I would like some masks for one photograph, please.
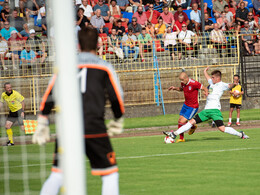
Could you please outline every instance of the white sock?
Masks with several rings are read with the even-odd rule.
[[[193,126],[190,122],[188,122],[173,133],[176,135],[180,135],[179,134],[183,133],[188,130]]]
[[[232,118],[229,118],[229,122],[231,123],[232,122]]]
[[[57,195],[59,192],[60,187],[62,186],[62,182],[63,178],[62,177],[62,173],[53,172],[52,171],[50,175],[43,185],[41,190],[40,195]]]
[[[240,120],[240,118],[237,118],[237,122],[241,121]]]
[[[233,135],[237,135],[235,136],[241,137],[242,135],[242,134],[231,127],[225,127],[225,131],[223,132]]]
[[[102,195],[119,195],[119,176],[118,172],[116,172],[111,174],[103,176],[102,177]]]

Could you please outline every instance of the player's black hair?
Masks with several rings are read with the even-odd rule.
[[[5,89],[6,85],[10,85],[12,83],[8,82],[6,82],[4,83],[4,87]]]
[[[86,52],[95,51],[97,50],[98,34],[97,30],[93,28],[89,27],[85,27],[87,28],[82,28],[78,33],[78,37],[79,43],[81,50],[82,51]]]
[[[222,75],[221,71],[217,70],[213,70],[215,71],[212,71],[211,75],[215,75],[220,77],[220,79]]]
[[[240,78],[241,77],[237,74],[235,74],[234,77],[238,77],[239,80]]]

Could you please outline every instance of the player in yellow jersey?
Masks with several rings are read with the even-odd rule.
[[[230,106],[229,119],[228,126],[231,126],[232,124],[232,114],[235,107],[237,111],[237,120],[236,125],[239,126],[240,126],[240,111],[242,104],[242,96],[244,93],[244,92],[241,85],[239,84],[240,80],[240,76],[238,75],[234,75],[233,80],[235,86],[230,92]]]
[[[4,145],[7,146],[13,146],[14,144],[13,137],[13,133],[11,128],[14,123],[14,122],[18,121],[18,125],[20,125],[21,130],[25,131],[24,130],[23,120],[24,118],[24,108],[25,106],[24,101],[24,97],[18,92],[12,89],[12,87],[10,83],[8,82],[4,84],[4,89],[6,91],[2,93],[0,103],[0,108],[2,107],[4,102],[6,102],[10,110],[6,121],[5,126],[7,133],[9,141]]]

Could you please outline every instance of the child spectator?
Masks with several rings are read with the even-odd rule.
[[[133,62],[135,62],[136,61],[139,54],[139,47],[137,46],[136,45],[137,38],[136,37],[133,33],[133,29],[129,29],[128,35],[125,34],[122,39],[122,42],[125,55],[126,59],[125,62],[128,61],[129,51],[133,51],[135,52]]]
[[[153,39],[155,37],[154,32],[154,28],[151,22],[148,22],[147,25],[146,29],[146,33],[150,34],[150,35]]]
[[[119,20],[118,19],[116,29],[117,35],[121,40],[122,37],[125,33],[125,28],[126,27],[122,26],[122,22],[123,21]]]
[[[177,30],[176,32],[172,32],[172,30],[171,26],[168,26],[167,31],[167,32],[164,37],[165,37],[164,44],[165,48],[166,46],[170,52],[171,57],[174,62],[174,51],[175,47],[177,50],[177,35],[178,35],[180,31],[178,27],[175,24],[175,26]]]
[[[229,119],[228,126],[231,126],[232,124],[232,114],[235,107],[237,111],[237,118],[236,125],[239,126],[240,126],[240,111],[242,104],[242,96],[244,93],[242,86],[240,84],[240,76],[238,75],[234,75],[233,80],[233,84],[234,82],[235,86],[230,92],[230,106]]]
[[[7,42],[3,39],[2,35],[0,33],[0,56],[3,68],[3,70],[7,70],[8,69],[5,65],[5,61],[4,59],[5,57],[9,57],[11,56],[9,52],[8,54],[8,46]]]
[[[143,63],[145,60],[143,56],[143,54],[144,50],[148,50],[146,51],[151,52],[152,50],[152,39],[150,35],[151,34],[146,33],[146,29],[144,28],[142,28],[141,34],[139,34],[138,38],[138,42],[140,49],[140,53],[142,61]]]

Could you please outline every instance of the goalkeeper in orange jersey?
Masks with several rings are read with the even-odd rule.
[[[112,65],[96,56],[98,37],[96,29],[88,27],[79,31],[78,35],[81,52],[78,56],[81,82],[81,90],[84,119],[84,136],[86,156],[89,158],[91,167],[91,174],[101,176],[102,180],[102,195],[119,195],[119,177],[116,159],[109,137],[116,134],[122,133],[123,129],[123,115],[124,111],[123,94],[121,87]],[[50,95],[54,83],[53,79],[50,83],[42,102],[41,107],[42,112],[38,119],[38,126],[33,137],[33,143],[43,144],[50,139],[49,134],[48,119],[47,117],[53,105],[53,101]],[[57,151],[57,143],[56,141],[54,161],[51,174],[44,184],[41,191],[41,195],[50,194],[52,195],[57,194],[62,183],[62,174],[58,164],[60,164]],[[114,114],[114,120],[111,120],[106,127],[104,118],[106,99],[110,101],[112,110]]]
[[[0,102],[0,108],[2,107],[4,102],[6,102],[10,110],[8,116],[6,120],[5,126],[9,141],[3,146],[13,146],[14,144],[13,136],[13,132],[11,128],[13,124],[17,121],[22,131],[23,130],[24,132],[24,126],[23,122],[24,116],[24,110],[25,106],[24,101],[24,97],[18,92],[12,89],[12,87],[10,83],[8,82],[4,84],[4,88],[5,92],[2,93]]]
[[[240,126],[240,111],[242,104],[242,96],[244,93],[242,86],[238,83],[240,83],[240,76],[238,75],[234,75],[233,80],[234,85],[235,83],[235,87],[230,90],[230,106],[229,119],[228,126],[231,126],[232,124],[232,115],[234,108],[236,108],[237,114],[237,118],[236,125],[239,126]]]

